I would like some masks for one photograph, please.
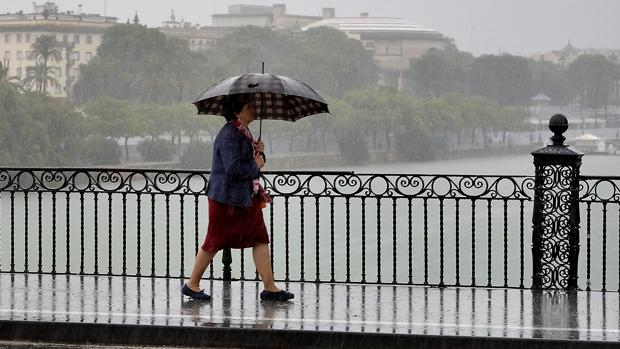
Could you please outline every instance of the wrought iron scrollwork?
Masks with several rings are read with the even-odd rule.
[[[533,266],[533,288],[562,289],[573,289],[577,287],[577,280],[579,241],[579,171],[583,154],[572,150],[563,144],[565,138],[563,134],[568,128],[568,122],[565,116],[557,114],[550,119],[549,128],[555,135],[551,138],[553,144],[533,152],[535,168],[535,191],[534,210],[532,218],[533,226],[532,246]]]
[[[579,184],[580,196],[580,202],[586,202],[613,203],[620,203],[620,177],[605,177],[581,176]]]
[[[271,195],[278,196],[364,197],[393,198],[495,199],[520,200],[531,200],[534,183],[533,177],[528,176],[464,175],[374,174],[303,172],[273,172],[264,172],[261,178],[262,184]],[[114,193],[185,194],[198,195],[205,194],[208,185],[209,171],[118,169],[41,169],[1,168],[0,173],[0,191],[87,192]]]

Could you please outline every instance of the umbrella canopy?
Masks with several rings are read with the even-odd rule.
[[[327,103],[309,86],[303,82],[287,77],[271,74],[260,74],[252,73],[225,79],[213,85],[204,92],[193,104],[197,107],[199,115],[225,115],[226,109],[226,100],[229,95],[242,94],[249,94],[255,96],[256,115],[257,119],[270,119],[290,121],[295,121],[306,116],[322,113],[329,113]]]

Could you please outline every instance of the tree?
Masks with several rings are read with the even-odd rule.
[[[79,163],[82,154],[81,141],[86,133],[83,116],[64,103],[62,100],[54,99],[42,93],[25,91],[20,93],[6,84],[0,84],[0,164],[5,165],[36,166],[60,166],[75,165]]]
[[[443,50],[439,50],[434,48],[429,50],[420,58],[412,61],[410,69],[406,75],[409,82],[412,86],[415,93],[422,96],[440,96],[450,92],[469,93],[469,88],[468,75],[475,58],[470,54],[465,52],[461,52],[452,45]]]
[[[330,101],[330,107],[335,118],[334,127],[334,131],[339,150],[344,160],[347,164],[355,165],[362,164],[368,161],[369,155],[367,141],[362,129],[362,125],[357,114],[352,106],[345,101],[337,100],[334,99]]]
[[[531,97],[533,83],[531,74],[528,68],[528,63],[526,58],[509,55],[483,55],[476,58],[473,64],[470,76],[470,82],[473,94],[484,96],[493,100],[502,105],[527,105]]]
[[[71,74],[71,68],[75,65],[75,61],[72,53],[75,46],[75,42],[67,42],[64,44],[65,56],[65,62],[66,60],[65,69],[66,78],[65,89],[68,100],[72,98],[72,86],[75,81],[76,77]]]
[[[61,49],[54,35],[41,35],[35,40],[31,46],[31,51],[29,55],[29,59],[37,61],[41,64],[41,68],[36,68],[42,73],[48,74],[48,60],[58,61],[62,58]],[[38,91],[46,92],[48,79],[42,79],[42,84],[39,88]]]
[[[22,82],[23,86],[27,88],[32,90],[33,86],[36,92],[46,92],[46,87],[48,83],[52,84],[56,83],[57,85],[58,81],[54,76],[55,75],[54,68],[49,67],[42,63],[37,63],[36,65],[31,67],[27,67],[26,78]]]
[[[347,38],[345,34],[335,29],[322,27],[309,30],[304,32],[294,39],[285,33],[275,32],[268,28],[248,27],[243,27],[219,40],[216,50],[228,60],[229,67],[225,69],[226,75],[235,75],[252,72],[258,72],[262,61],[266,62],[266,71],[288,76],[302,80],[325,94],[337,97],[342,96],[347,90],[374,87],[378,79],[378,68],[372,58],[372,54],[357,40]]]
[[[6,68],[0,61],[0,84],[5,84],[10,87],[19,89],[20,85],[19,84],[19,78],[16,76],[9,76],[9,69],[8,65]]]
[[[299,50],[295,50],[294,61],[290,62],[292,72],[300,71],[298,77],[317,89],[337,98],[342,97],[346,91],[354,89],[366,89],[375,87],[377,83],[379,70],[370,51],[366,50],[360,41],[348,38],[343,32],[329,27],[317,27],[304,32]]]
[[[545,61],[540,61],[528,60],[528,65],[533,81],[533,85],[531,93],[532,97],[539,93],[543,93],[551,98],[553,104],[558,105],[568,105],[574,98],[575,94],[574,89],[571,85],[569,79],[566,69],[560,65]]]
[[[84,106],[83,110],[88,117],[90,129],[93,134],[109,137],[116,141],[120,138],[124,138],[125,157],[129,160],[128,139],[132,137],[140,136],[145,133],[146,128],[140,112],[135,107],[130,106],[128,102],[107,97],[101,97],[93,100]]]
[[[156,29],[151,29],[138,25],[130,24],[128,25],[118,25],[108,28],[104,34],[101,45],[97,48],[97,55],[87,64],[80,66],[80,78],[75,84],[74,93],[76,101],[83,104],[99,96],[105,96],[138,103],[149,103],[168,104],[176,102],[193,100],[198,94],[217,79],[211,72],[218,70],[225,60],[215,61],[217,57],[209,53],[191,52],[186,42],[179,39],[169,38]]]
[[[614,84],[617,78],[618,71],[615,65],[607,60],[603,55],[580,55],[568,68],[568,74],[572,85],[580,98],[580,102],[582,106],[592,107],[597,108],[606,107],[609,103],[612,97],[614,89]]]

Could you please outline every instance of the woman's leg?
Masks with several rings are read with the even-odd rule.
[[[253,250],[253,257],[256,268],[263,282],[265,290],[273,292],[277,292],[281,290],[276,287],[274,280],[271,266],[271,262],[269,252],[268,244],[263,243],[254,245]]]
[[[189,280],[187,284],[189,288],[196,292],[200,291],[199,283],[205,271],[217,253],[217,251],[213,252],[208,252],[200,248],[196,256],[194,266]]]

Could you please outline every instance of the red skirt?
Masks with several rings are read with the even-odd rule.
[[[261,200],[255,196],[252,200],[252,206],[248,208],[242,207],[237,207],[224,204],[209,199],[209,219],[207,235],[201,248],[207,252],[213,252],[218,251],[224,248],[248,248],[260,243],[269,244],[269,238],[263,216],[261,205]]]

